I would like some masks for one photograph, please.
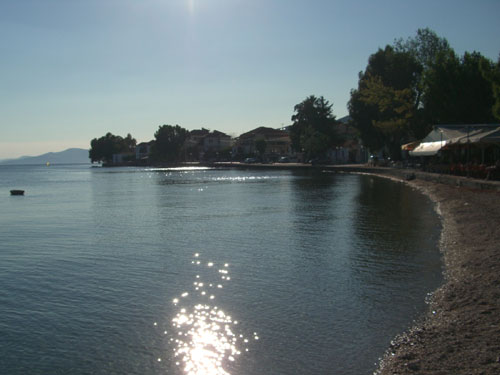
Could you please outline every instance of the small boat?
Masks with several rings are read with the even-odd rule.
[[[24,192],[26,191],[22,190],[10,190],[11,195],[24,195]]]

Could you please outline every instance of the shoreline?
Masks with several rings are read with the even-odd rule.
[[[500,236],[500,192],[495,189],[473,188],[422,179],[407,181],[400,175],[373,172],[369,174],[401,181],[428,196],[434,203],[443,223],[439,247],[442,254],[444,266],[444,283],[432,295],[428,310],[411,328],[394,339],[381,360],[375,374],[381,375],[400,374],[500,374],[500,284],[500,254],[498,240]]]
[[[426,374],[431,375],[463,374],[492,375],[500,374],[500,237],[500,181],[490,181],[410,170],[358,165],[332,166],[288,165],[243,165],[236,167],[252,169],[304,169],[329,171],[335,173],[355,173],[372,175],[404,183],[428,196],[434,204],[442,223],[439,247],[443,261],[443,284],[431,293],[428,309],[414,322],[412,327],[395,337],[378,364],[375,375]]]

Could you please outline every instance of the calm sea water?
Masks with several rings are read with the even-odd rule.
[[[401,184],[367,176],[320,173],[308,174],[290,171],[180,170],[121,168],[109,169],[84,166],[2,166],[0,176],[0,373],[11,374],[340,374],[371,374],[393,336],[405,329],[425,308],[425,296],[441,282],[441,267],[437,245],[441,226],[429,200]],[[10,188],[26,189],[25,197],[9,196]]]

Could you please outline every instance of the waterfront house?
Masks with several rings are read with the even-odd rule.
[[[228,135],[219,131],[215,130],[203,136],[202,143],[203,153],[216,153],[221,152],[228,149],[232,147],[232,138]]]
[[[336,134],[339,139],[339,143],[335,146],[331,147],[327,152],[327,157],[332,164],[365,163],[368,159],[368,153],[359,137],[357,130],[351,125],[351,116],[346,116],[338,120],[338,122],[335,126]]]
[[[184,145],[184,152],[186,156],[186,160],[192,161],[203,160],[213,160],[217,159],[225,153],[229,155],[229,151],[231,148],[233,140],[230,136],[222,132],[216,130],[212,131],[203,128],[191,131]]]
[[[132,152],[126,152],[122,153],[112,154],[112,165],[121,165],[129,163],[133,161],[136,155]]]
[[[275,161],[282,157],[293,157],[291,146],[291,141],[288,131],[266,127],[259,127],[248,132],[241,134],[237,139],[233,148],[233,154],[240,158],[258,155],[262,157],[266,161]],[[259,150],[257,146],[259,141],[265,141],[265,147],[262,155],[259,155]]]
[[[137,160],[146,161],[148,160],[152,150],[152,147],[154,143],[153,139],[152,141],[148,142],[143,142],[137,145],[135,149],[135,159]]]

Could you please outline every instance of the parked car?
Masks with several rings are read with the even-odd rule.
[[[312,165],[325,165],[330,164],[330,160],[326,159],[322,159],[317,158],[309,160],[309,163]]]
[[[290,159],[288,157],[284,156],[283,156],[279,158],[278,162],[281,163],[289,163],[290,161]]]
[[[244,161],[244,163],[256,163],[257,161],[257,159],[252,157],[248,157],[250,158],[246,158]]]

